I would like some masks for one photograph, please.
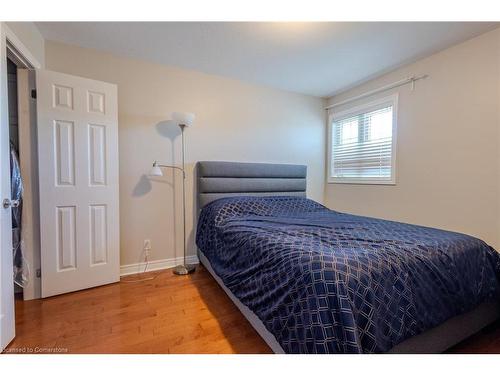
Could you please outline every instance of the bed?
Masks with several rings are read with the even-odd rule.
[[[440,353],[500,318],[500,255],[481,240],[459,233],[336,212],[306,198],[306,166],[296,165],[221,162],[198,162],[196,170],[199,215],[196,240],[199,259],[252,325],[275,353]]]

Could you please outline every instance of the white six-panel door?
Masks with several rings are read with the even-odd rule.
[[[42,285],[42,297],[46,297],[119,281],[119,209],[117,87],[112,84],[40,69],[37,74],[38,152],[39,158],[40,214]]]

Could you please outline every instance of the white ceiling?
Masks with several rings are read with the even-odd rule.
[[[497,27],[499,23],[398,22],[320,23],[248,23],[164,22],[156,23],[136,22],[72,23],[38,22],[37,26],[46,39],[107,51],[119,55],[187,68],[286,90],[323,97],[331,95],[404,64],[413,61]]]

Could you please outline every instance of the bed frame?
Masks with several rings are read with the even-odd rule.
[[[250,196],[262,196],[277,195],[306,196],[306,185],[307,167],[303,165],[251,163],[245,163],[214,161],[199,161],[195,170],[197,182],[197,206],[198,210],[214,200],[224,197],[245,195]],[[418,335],[410,338],[394,346],[388,353],[441,353],[500,318],[500,304],[493,302],[481,304],[473,310],[454,317],[440,325]],[[208,260],[202,252],[198,249],[198,256],[201,262],[250,323],[275,353],[285,353],[272,333],[268,331],[260,319],[227,288],[216,274]]]

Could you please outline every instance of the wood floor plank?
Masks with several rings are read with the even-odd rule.
[[[16,337],[5,352],[13,352],[27,348],[59,348],[71,353],[262,353],[272,353],[269,348],[210,275],[201,265],[194,274],[187,276],[174,276],[170,270],[126,277],[118,283],[40,300],[28,301],[16,301]],[[461,353],[500,353],[500,322],[453,348],[448,352]],[[157,276],[152,280],[132,283],[128,281]]]

